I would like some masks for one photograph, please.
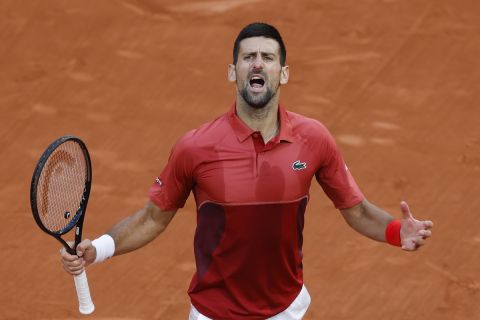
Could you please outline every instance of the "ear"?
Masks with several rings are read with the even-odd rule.
[[[235,65],[233,64],[229,64],[228,67],[228,80],[231,82],[235,82],[236,80],[236,76]]]
[[[289,68],[288,66],[284,66],[283,68],[282,66],[280,77],[280,84],[283,85],[288,83],[289,77]]]

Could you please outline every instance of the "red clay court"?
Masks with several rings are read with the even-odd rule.
[[[276,24],[286,41],[292,81],[282,89],[282,102],[289,110],[319,119],[333,132],[355,178],[369,200],[400,218],[399,201],[407,199],[416,217],[435,221],[434,236],[421,251],[411,253],[366,239],[350,229],[314,181],[306,217],[304,251],[305,281],[313,300],[305,320],[405,320],[414,319],[455,320],[480,319],[480,62],[480,4],[474,0],[300,0],[296,1],[220,0],[17,1],[5,0],[0,3],[0,148],[1,264],[0,319],[186,319],[190,308],[186,291],[195,267],[192,247],[196,212],[192,198],[178,214],[165,233],[144,249],[87,269],[96,312],[87,318],[78,313],[73,281],[61,268],[58,242],[39,231],[32,217],[29,204],[30,180],[36,161],[48,144],[60,135],[73,134],[85,139],[93,160],[93,185],[83,237],[97,237],[115,222],[144,205],[149,186],[165,164],[172,144],[181,134],[227,111],[234,100],[234,86],[225,78],[234,40],[241,27],[255,20]]]

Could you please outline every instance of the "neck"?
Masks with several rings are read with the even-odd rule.
[[[236,104],[236,111],[239,118],[250,128],[261,133],[265,142],[267,142],[278,133],[279,128],[278,111],[278,98],[276,94],[265,107],[258,109],[250,106],[241,96],[237,95]]]

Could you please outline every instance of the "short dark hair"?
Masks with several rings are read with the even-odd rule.
[[[248,25],[243,28],[238,35],[235,41],[233,51],[233,64],[237,64],[240,42],[246,38],[259,37],[264,37],[276,40],[279,45],[280,51],[280,62],[281,66],[285,66],[286,58],[286,49],[284,43],[280,34],[278,30],[274,26],[264,23],[259,22],[255,22]]]

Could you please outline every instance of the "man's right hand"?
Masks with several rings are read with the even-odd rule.
[[[89,239],[86,239],[79,243],[76,250],[78,254],[72,255],[67,252],[65,248],[62,248],[60,251],[62,264],[67,273],[74,275],[79,275],[83,271],[85,267],[94,262],[96,257],[96,250]],[[71,247],[74,244],[70,242],[68,243]]]

